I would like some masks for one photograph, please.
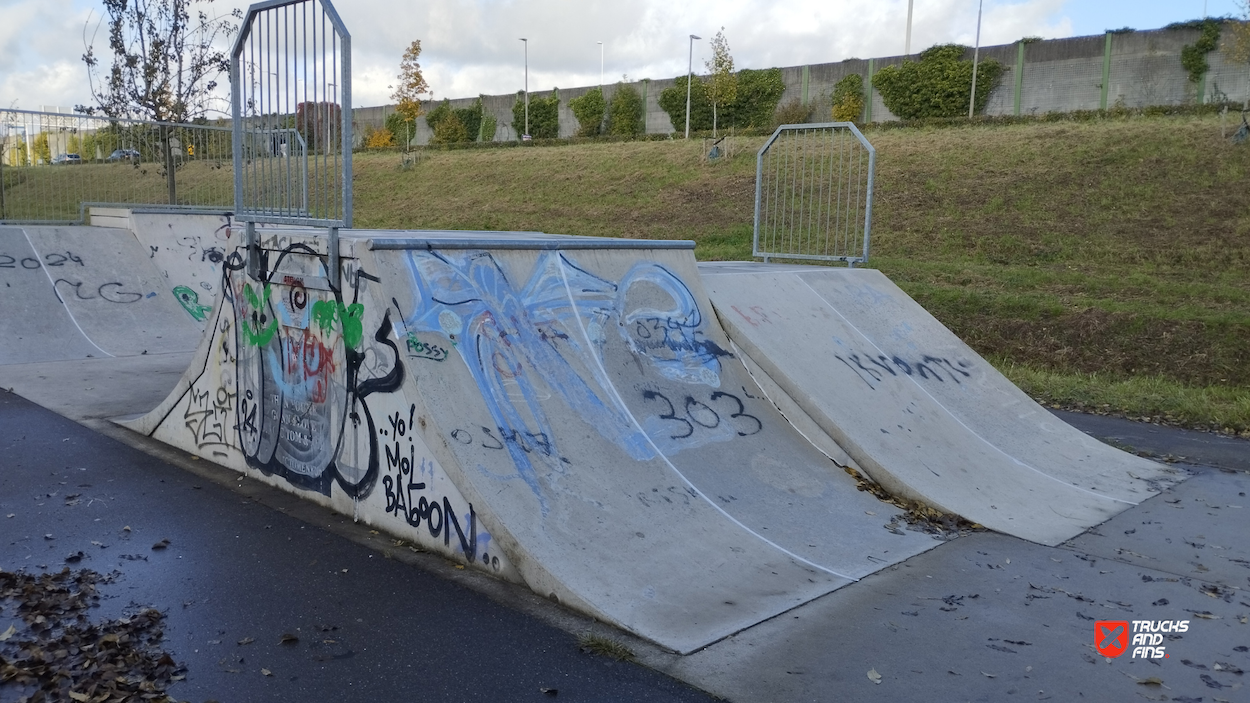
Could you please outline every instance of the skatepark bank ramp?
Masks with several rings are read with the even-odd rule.
[[[322,231],[261,229],[260,276],[248,276],[244,252],[228,218],[133,212],[100,220],[114,227],[0,229],[29,270],[3,270],[7,306],[28,321],[66,319],[4,352],[8,365],[109,353],[138,361],[163,340],[182,354],[199,339],[190,367],[157,409],[122,425],[338,510],[420,546],[508,579],[682,653],[692,651],[939,544],[929,533],[907,529],[903,511],[860,490],[845,468],[862,471],[893,493],[1037,542],[1062,542],[1147,496],[1172,477],[1160,466],[1100,445],[1051,418],[875,271],[743,264],[694,264],[691,243],[628,241],[522,233],[343,231],[339,290],[329,287],[327,241]],[[100,279],[35,284],[63,248]],[[115,297],[124,292],[138,315],[100,293]]]
[[[855,480],[797,432],[762,393],[732,352],[701,289],[690,242],[631,242],[534,234],[342,232],[341,291],[328,289],[326,239],[315,232],[265,233],[259,279],[248,276],[241,249],[224,257],[219,300],[191,368],[162,406],[126,426],[221,464],[286,488],[465,563],[526,584],[536,591],[682,653],[699,648],[940,543],[924,532],[883,528],[903,521],[901,510],[857,489]]]

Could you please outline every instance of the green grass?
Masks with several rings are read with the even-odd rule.
[[[1250,146],[1236,146],[1221,137],[1218,116],[1130,116],[1081,122],[872,129],[865,132],[879,152],[871,266],[878,268],[1028,392],[1050,404],[1250,434],[1250,186]],[[699,141],[633,142],[484,150],[428,151],[416,167],[401,171],[396,153],[369,153],[356,156],[356,226],[398,228],[510,229],[618,237],[696,240],[699,259],[750,259],[756,150],[764,138],[739,138],[735,156],[712,163],[701,160]]]

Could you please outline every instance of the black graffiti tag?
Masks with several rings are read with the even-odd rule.
[[[972,374],[967,370],[973,366],[970,362],[963,360],[952,361],[946,358],[925,354],[918,360],[908,360],[896,355],[890,358],[880,354],[874,356],[852,352],[844,356],[835,353],[835,358],[842,362],[873,390],[888,376],[895,377],[905,376],[946,383],[948,378],[958,384],[962,384],[961,378],[969,378]]]
[[[684,439],[694,435],[698,426],[710,430],[719,427],[723,420],[721,416],[712,406],[714,404],[721,408],[721,413],[726,412],[726,406],[733,409],[729,412],[729,417],[737,436],[748,436],[756,434],[764,428],[759,418],[746,412],[744,404],[738,396],[722,391],[713,392],[709,397],[710,404],[701,401],[688,394],[682,401],[682,414],[678,415],[674,403],[665,395],[656,391],[644,390],[642,395],[645,400],[663,403],[667,411],[657,417],[677,424],[672,426],[670,439]]]

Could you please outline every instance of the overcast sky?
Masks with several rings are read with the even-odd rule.
[[[672,77],[686,72],[689,33],[704,37],[693,46],[696,70],[709,55],[707,40],[723,25],[737,68],[764,68],[903,54],[907,0],[791,0],[787,2],[752,0],[432,0],[417,3],[386,0],[338,0],[337,8],[354,39],[354,101],[357,107],[387,104],[401,54],[413,38],[422,40],[421,67],[437,98],[507,93],[521,89],[524,73],[522,36],[529,38],[529,83],[531,91],[598,84],[600,76],[600,40],[603,44],[604,81]],[[69,107],[90,102],[86,70],[81,60],[85,38],[100,19],[100,0],[0,0],[0,106],[37,110],[47,106]],[[1183,20],[1237,13],[1239,0],[985,0],[981,45],[1006,44],[1027,36],[1054,38],[1098,34],[1110,28],[1150,29]],[[912,52],[942,42],[974,43],[978,0],[914,0]],[[214,0],[207,9],[221,15],[248,4],[245,0]],[[101,30],[96,54],[108,51]]]

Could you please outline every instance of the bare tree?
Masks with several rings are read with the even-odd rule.
[[[103,66],[84,30],[85,52],[81,58],[86,65],[94,105],[76,107],[76,111],[119,118],[132,117],[163,122],[185,122],[204,116],[216,94],[218,78],[229,70],[229,52],[225,45],[239,28],[234,20],[243,17],[237,8],[229,17],[211,16],[205,9],[213,0],[103,0],[105,14],[95,31],[107,20],[108,51],[112,56],[111,65]],[[165,162],[171,205],[176,201],[169,127],[160,126],[160,140]]]

